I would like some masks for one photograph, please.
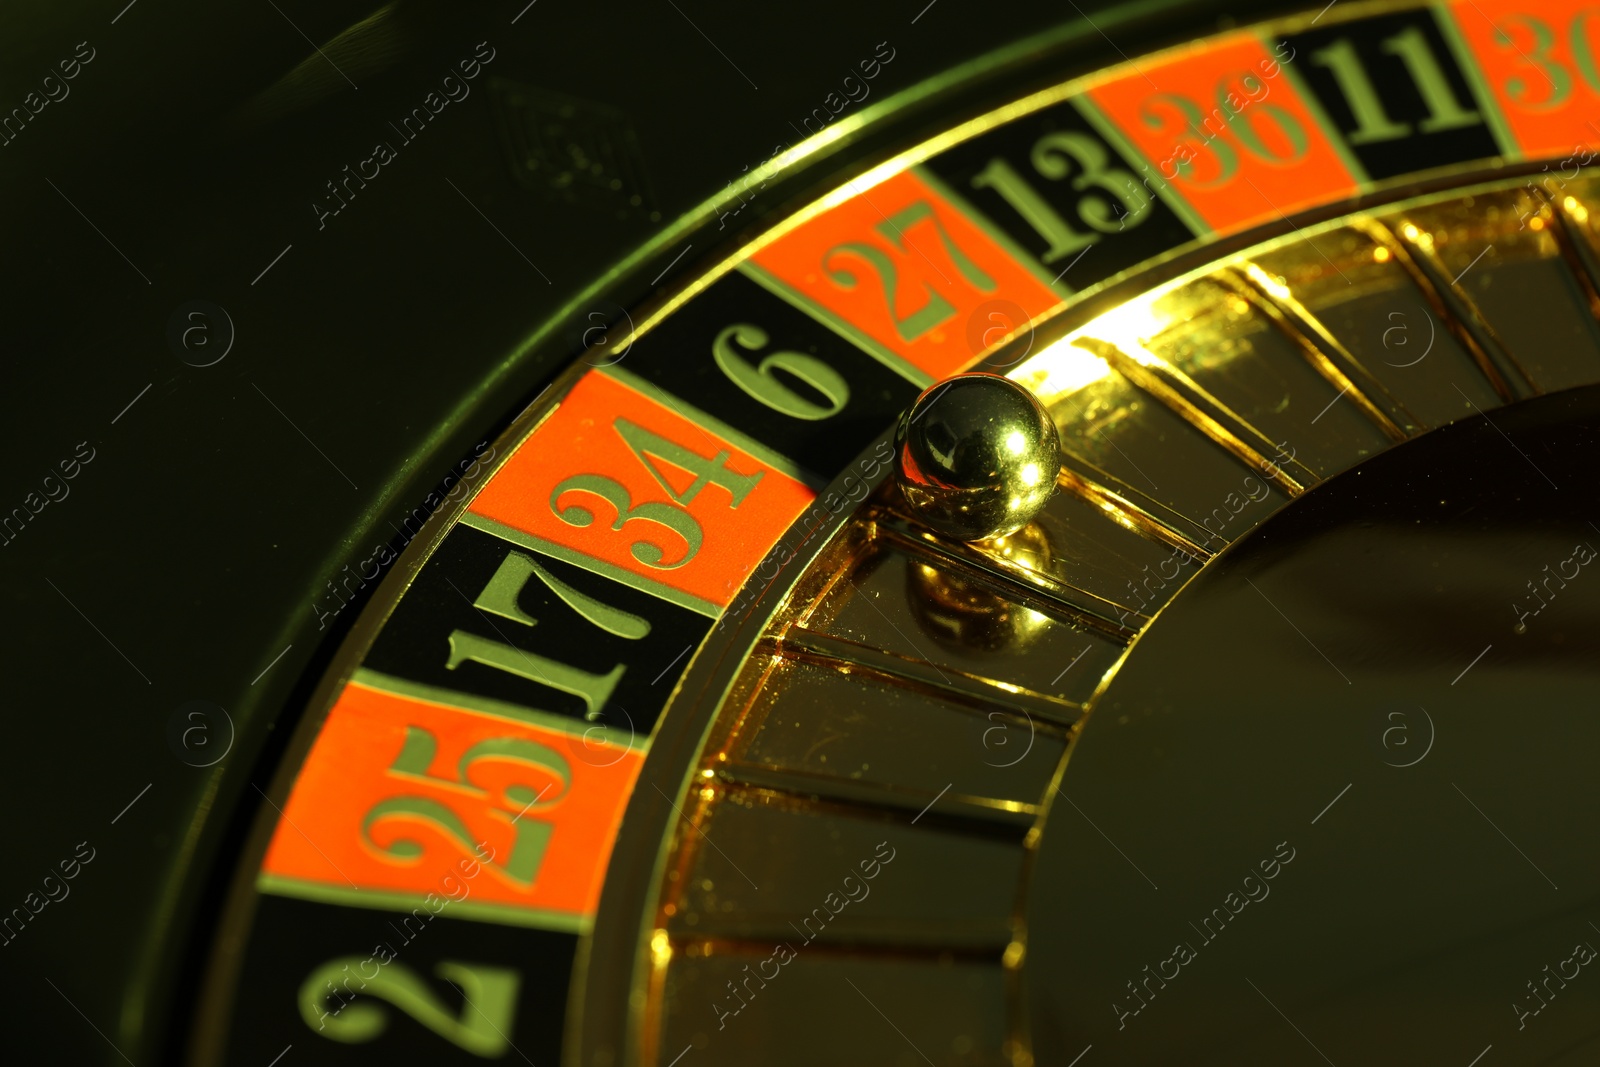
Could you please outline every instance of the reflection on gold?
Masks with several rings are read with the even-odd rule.
[[[1109,365],[1097,356],[1073,345],[1069,337],[1047,346],[1008,376],[1030,390],[1049,409],[1083,389],[1107,377],[1110,373]]]
[[[1097,317],[1077,332],[1077,336],[1093,336],[1109,342],[1139,358],[1154,358],[1143,352],[1146,341],[1161,334],[1176,322],[1186,319],[1188,315],[1180,311],[1175,316],[1162,298],[1170,295],[1172,288],[1165,288],[1115,307]]]
[[[1247,262],[1244,267],[1246,277],[1275,300],[1284,303],[1291,303],[1294,299],[1292,292],[1280,277],[1268,272],[1254,262]]]
[[[1047,616],[1001,597],[979,585],[920,561],[907,567],[907,598],[913,616],[922,630],[945,647],[991,652],[1019,651],[1031,645],[1051,624]],[[1048,573],[1054,555],[1047,537],[1038,524],[1031,524],[1014,533],[977,544],[984,551],[1025,569]]]

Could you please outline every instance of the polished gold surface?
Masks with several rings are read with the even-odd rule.
[[[1050,501],[1061,465],[1059,440],[1055,426],[1037,400],[1024,388],[1004,377],[982,373],[958,375],[925,390],[900,420],[895,433],[895,475],[909,510],[937,533],[963,542],[1001,538],[1022,529]]]

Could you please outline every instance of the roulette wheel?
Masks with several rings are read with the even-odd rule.
[[[1592,1063],[1600,1049],[1600,891],[1593,725],[1600,434],[1600,7],[1577,0],[1412,2],[848,7],[274,4],[228,11],[135,3],[8,12],[12,108],[0,121],[9,197],[7,562],[11,829],[1,933],[8,1047],[59,1062],[633,1064]]]

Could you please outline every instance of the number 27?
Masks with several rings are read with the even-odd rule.
[[[853,290],[858,283],[857,275],[848,268],[836,265],[841,258],[849,256],[865,262],[878,277],[884,301],[899,338],[905,342],[914,341],[953,315],[956,309],[929,284],[923,283],[927,298],[920,308],[902,316],[896,310],[899,287],[899,275],[894,259],[880,248],[864,242],[845,242],[830,249],[824,254],[823,265],[833,283],[845,290]],[[904,230],[925,219],[935,230],[950,261],[965,280],[981,292],[992,292],[996,287],[995,281],[967,256],[953,240],[928,201],[918,201],[885,218],[874,230],[899,252],[917,251],[908,247]]]

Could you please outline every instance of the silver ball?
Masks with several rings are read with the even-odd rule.
[[[1031,521],[1053,495],[1061,464],[1059,435],[1050,416],[1030,391],[1002,376],[984,373],[958,375],[925,390],[898,423],[895,438],[895,470],[901,491],[914,516],[937,533],[961,541],[985,540],[1015,532]]]

